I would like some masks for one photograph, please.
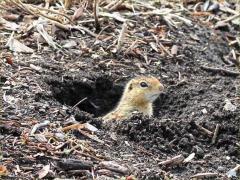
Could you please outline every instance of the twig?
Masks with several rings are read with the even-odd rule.
[[[233,14],[235,15],[238,14],[237,11],[234,10],[226,6],[221,4],[222,3],[219,3],[220,7],[219,10],[220,8],[220,12],[221,11]]]
[[[224,69],[220,68],[216,68],[204,66],[199,66],[204,70],[209,72],[218,73],[222,75],[231,76],[232,76],[236,77],[240,75],[240,72],[237,72]]]
[[[212,137],[213,133],[207,129],[196,123],[195,124],[199,129],[210,137]]]
[[[85,131],[84,131],[80,129],[78,129],[79,132],[84,135],[91,139],[100,143],[104,144],[104,141],[99,139],[97,136],[93,135],[90,134]]]
[[[118,2],[120,0],[116,0],[111,2],[103,8],[108,9]]]
[[[165,52],[171,57],[173,57],[173,55],[163,46],[161,42],[159,42],[160,48]]]
[[[75,152],[84,156],[89,157],[98,161],[103,161],[103,159],[97,157],[97,156],[85,153],[81,151],[79,151],[75,149],[74,148],[74,152]]]
[[[217,124],[212,138],[212,144],[215,144],[216,140],[219,130],[220,125],[218,124]]]
[[[85,98],[84,98],[74,105],[71,109],[75,109],[76,107],[77,106],[81,103],[88,99],[86,96]]]
[[[30,134],[31,136],[35,134],[34,133],[36,132],[36,130],[44,126],[48,126],[46,125],[50,124],[50,121],[47,120],[43,122],[35,125],[33,127]]]
[[[192,25],[192,21],[188,19],[187,19],[175,14],[169,14],[170,17],[173,17],[183,22],[187,25],[189,26]]]
[[[50,9],[39,7],[35,5],[31,5],[31,6],[43,11],[51,12],[52,13],[63,16],[69,20],[69,21],[73,23],[70,17],[67,15],[63,13],[61,13],[57,11]]]
[[[240,13],[238,14],[236,14],[224,20],[218,22],[215,24],[223,24],[233,20],[239,17],[240,17]]]
[[[53,20],[49,20],[51,23],[57,27],[66,31],[68,31],[72,28],[71,27],[70,25],[65,25],[59,22]]]
[[[73,1],[74,0],[65,0],[64,2],[64,6],[66,9],[70,9],[71,5],[72,7]]]
[[[122,43],[126,33],[127,29],[127,24],[125,21],[122,26],[122,29],[119,36],[118,41],[117,48],[117,52],[119,52],[122,46]]]
[[[214,177],[218,176],[218,173],[198,173],[198,174],[191,176],[191,178],[195,178],[199,179],[206,178]]]
[[[177,87],[188,83],[186,79],[187,78],[184,78],[178,82],[176,83],[178,84],[170,85],[166,88],[168,88]]]
[[[167,8],[165,9],[159,9],[161,10],[157,9],[150,11],[144,12],[130,13],[124,13],[124,15],[129,16],[134,16],[149,15],[166,15],[173,12],[172,11],[172,10]]]
[[[197,127],[199,129],[205,134],[206,134],[210,137],[214,136],[213,135],[213,133],[207,129],[198,124],[194,121],[193,120],[190,124],[195,128]]]
[[[101,29],[100,24],[98,18],[99,4],[99,0],[94,0],[93,6],[94,16],[95,24],[96,32],[99,32]]]
[[[226,174],[228,178],[232,178],[233,176],[237,177],[237,174],[240,169],[240,164],[237,164],[235,168],[234,166],[234,168],[229,170]]]
[[[77,129],[81,129],[85,127],[85,125],[83,124],[77,124],[79,123],[71,125],[70,125],[61,129],[61,131],[65,132],[71,130]]]
[[[113,6],[109,8],[109,11],[113,11],[117,9],[125,0],[120,0],[114,4],[113,5]]]
[[[57,162],[57,165],[64,170],[72,170],[79,169],[77,170],[82,169],[87,169],[91,170],[92,167],[93,169],[93,163],[89,161],[85,161],[72,159],[61,159],[61,160]]]
[[[190,162],[195,156],[195,153],[191,153],[187,158],[185,158],[183,162],[186,163]]]
[[[60,18],[56,18],[43,13],[39,10],[50,12],[58,15],[64,16],[66,18],[72,23],[72,22],[71,18],[66,15],[62,13],[60,13],[56,11],[45,8],[43,8],[36,6],[28,4],[23,3],[19,0],[17,0],[17,2],[13,0],[10,0],[10,2],[11,2],[15,5],[31,14],[33,14],[33,15],[38,17],[41,16],[47,18],[49,20],[57,22],[62,24],[59,19]]]
[[[96,38],[97,36],[98,35],[94,33],[88,29],[84,27],[80,26],[73,26],[70,28],[74,29],[82,31],[80,30],[82,30],[89,34],[90,35]]]
[[[103,161],[98,164],[103,167],[112,171],[113,171],[124,174],[128,174],[129,172],[128,168],[125,167],[120,165],[115,162],[111,161]]]
[[[30,5],[22,3],[21,0],[18,0],[18,2],[22,7],[24,9],[32,14],[36,16],[42,16],[48,19],[56,21],[60,21],[58,19],[51,17],[41,12],[39,9],[35,8],[34,8]]]
[[[184,158],[182,154],[179,155],[174,157],[170,159],[160,162],[159,165],[174,165],[181,164],[184,160]]]

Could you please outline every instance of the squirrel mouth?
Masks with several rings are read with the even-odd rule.
[[[160,93],[156,93],[154,94],[153,94],[149,96],[148,97],[149,101],[153,102],[153,101],[157,99]]]
[[[150,97],[154,98],[157,98],[159,95],[159,93],[155,94]]]

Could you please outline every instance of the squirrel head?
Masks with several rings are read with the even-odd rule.
[[[160,93],[164,88],[164,87],[157,78],[153,77],[146,77],[141,76],[133,79],[130,81],[129,82],[126,87],[125,92],[124,94],[128,94],[129,98],[133,99],[131,100],[137,101],[140,103],[151,103],[155,100],[156,100]]]

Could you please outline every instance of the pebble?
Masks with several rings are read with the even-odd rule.
[[[222,173],[225,172],[225,168],[222,166],[218,166],[217,170]]]

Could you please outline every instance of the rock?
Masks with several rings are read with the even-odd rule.
[[[199,158],[203,158],[204,157],[204,153],[203,149],[198,146],[194,146],[193,149],[193,151],[197,154],[195,155]]]
[[[225,99],[225,100],[226,105],[225,103],[224,108],[226,111],[230,111],[234,112],[235,111],[237,107],[234,105],[233,105],[229,99]]]

